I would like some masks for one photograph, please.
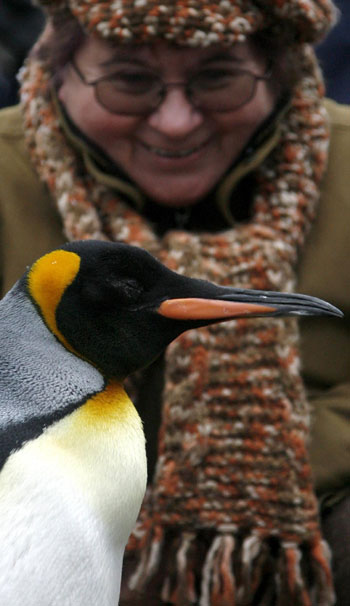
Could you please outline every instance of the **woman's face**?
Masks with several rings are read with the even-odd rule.
[[[64,72],[59,97],[74,123],[112,159],[139,187],[149,197],[162,205],[177,207],[194,204],[209,192],[235,160],[257,127],[271,113],[275,100],[267,81],[261,80],[257,82],[255,96],[245,105],[234,111],[218,112],[203,111],[193,106],[187,98],[183,87],[169,87],[161,105],[149,115],[132,115],[111,113],[99,104],[95,96],[93,86],[85,85],[69,63]],[[266,59],[258,55],[252,43],[248,42],[240,43],[230,48],[215,46],[203,48],[174,47],[164,41],[159,41],[152,45],[115,47],[94,37],[89,37],[75,54],[74,60],[86,80],[90,81],[115,72],[120,69],[140,72],[145,71],[158,74],[164,82],[184,82],[207,67],[214,68],[227,64],[262,76],[266,70]]]

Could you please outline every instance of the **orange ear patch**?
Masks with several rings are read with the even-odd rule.
[[[79,271],[80,265],[80,257],[75,253],[63,250],[57,250],[43,256],[37,261],[33,265],[28,274],[28,285],[29,293],[40,309],[44,320],[50,330],[70,351],[74,351],[57,327],[56,318],[56,310],[67,287],[72,283]]]

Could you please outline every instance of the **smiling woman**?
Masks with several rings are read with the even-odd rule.
[[[0,192],[4,286],[8,288],[35,258],[69,240],[90,238],[126,242],[147,249],[178,273],[244,289],[297,290],[332,301],[345,312],[345,319],[301,324],[303,351],[299,356],[297,326],[279,319],[240,320],[233,326],[215,326],[182,336],[167,352],[166,358],[130,383],[146,430],[150,487],[127,551],[123,595],[132,605],[168,602],[181,606],[253,605],[276,606],[329,606],[333,601],[326,548],[319,530],[318,506],[323,517],[328,507],[339,537],[346,531],[339,509],[348,502],[350,469],[345,453],[350,447],[350,313],[348,260],[350,255],[347,161],[350,151],[350,110],[324,101],[322,77],[312,47],[328,30],[334,18],[331,0],[218,0],[130,1],[118,0],[41,0],[48,12],[48,25],[21,73],[21,105],[0,114]],[[349,565],[334,534],[329,534],[336,570],[337,606],[348,605]],[[108,312],[95,292],[99,314]],[[311,441],[309,437],[309,399],[312,405]],[[310,444],[313,468],[311,473],[308,446]]]
[[[70,63],[63,73],[58,95],[72,121],[151,198],[162,204],[172,206],[193,204],[209,192],[233,163],[258,126],[273,110],[275,99],[264,76],[266,72],[266,59],[254,53],[254,46],[248,42],[241,43],[231,49],[214,46],[207,49],[175,48],[163,41],[156,42],[150,47],[128,47],[127,56],[124,49],[118,53],[108,42],[89,37],[74,55],[74,64]],[[136,89],[135,80],[142,81],[146,91],[142,94]],[[123,76],[123,92],[110,77],[115,78],[117,73],[120,82]],[[86,85],[86,80],[100,83],[103,87]],[[164,82],[167,89],[160,90]]]
[[[94,37],[86,37],[78,21],[71,17],[60,19],[44,44],[39,47],[37,54],[52,66],[59,98],[70,120],[110,160],[150,198],[165,206],[182,207],[194,204],[207,195],[237,159],[257,129],[271,114],[282,94],[289,94],[296,80],[298,57],[290,62],[289,30],[277,35],[263,33],[230,47],[214,44],[205,49],[177,46],[158,39],[151,45],[116,46],[113,42]],[[286,70],[287,61],[294,67]]]

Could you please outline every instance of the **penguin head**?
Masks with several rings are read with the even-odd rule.
[[[67,349],[96,366],[106,377],[122,380],[131,373],[148,365],[164,350],[169,343],[186,330],[239,317],[248,317],[286,315],[343,315],[335,307],[318,299],[304,295],[286,294],[221,287],[206,281],[188,278],[169,270],[145,250],[125,244],[87,240],[70,243],[45,255],[33,264],[22,280],[22,286],[30,297],[48,328]]]

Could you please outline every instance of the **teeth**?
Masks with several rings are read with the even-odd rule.
[[[155,153],[164,157],[185,157],[193,153],[193,152],[196,148],[179,152],[172,152],[164,150],[157,148],[151,148],[151,150]]]
[[[180,158],[189,156],[200,148],[201,146],[182,151],[176,151],[178,152],[165,150],[164,149],[144,144],[144,145],[149,151],[163,157],[176,158]]]

